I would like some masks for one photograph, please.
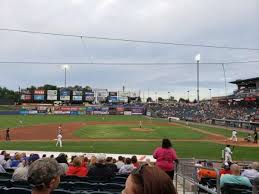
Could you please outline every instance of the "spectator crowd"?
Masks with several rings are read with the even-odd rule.
[[[253,106],[237,104],[238,103],[227,104],[211,103],[209,100],[204,102],[200,102],[199,104],[195,103],[177,102],[179,103],[155,103],[149,104],[147,110],[151,112],[155,116],[163,118],[172,117],[177,117],[183,120],[187,120],[198,121],[200,122],[210,120],[214,118],[221,119],[227,119],[247,121],[254,121],[256,116],[259,116],[259,108],[255,105]]]

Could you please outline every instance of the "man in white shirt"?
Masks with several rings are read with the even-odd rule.
[[[234,142],[237,142],[237,131],[235,129],[232,131],[232,135],[230,139],[230,140]]]
[[[246,177],[250,180],[252,180],[256,178],[257,177],[259,177],[259,172],[257,171],[258,167],[258,163],[257,162],[253,162],[250,166],[250,169],[247,169],[243,171],[241,175]]]
[[[63,135],[59,134],[58,133],[56,146],[57,147],[59,143],[60,147],[62,147],[62,136]]]

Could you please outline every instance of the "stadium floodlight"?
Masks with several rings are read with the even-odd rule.
[[[71,69],[69,68],[71,67],[67,64],[63,64],[65,65],[62,65],[62,70],[63,68],[65,73],[65,77],[64,84],[66,89],[66,83],[67,77],[66,79],[67,74],[66,76],[67,73],[67,70]]]
[[[200,53],[199,55],[198,53],[195,57],[195,61],[198,62],[200,61],[201,57]]]
[[[195,60],[197,64],[197,101],[199,105],[199,65],[201,57],[200,54],[198,54],[195,56]]]

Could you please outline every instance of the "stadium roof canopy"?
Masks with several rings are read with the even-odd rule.
[[[242,83],[242,85],[255,84],[257,82],[259,82],[259,77],[254,77],[256,78],[244,79],[239,79],[235,81],[229,82],[229,83],[241,85]]]

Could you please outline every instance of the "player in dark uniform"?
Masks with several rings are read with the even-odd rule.
[[[6,141],[10,141],[11,140],[10,137],[10,130],[11,129],[7,128],[6,133]]]
[[[256,143],[257,145],[258,141],[258,133],[256,129],[254,132],[254,143]]]

